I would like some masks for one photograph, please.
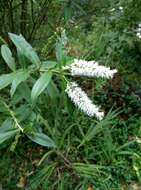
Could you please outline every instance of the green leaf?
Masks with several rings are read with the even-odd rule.
[[[18,131],[20,130],[16,128],[14,128],[13,122],[11,118],[9,118],[5,120],[0,127],[0,144],[4,142],[6,140],[12,137],[16,134],[17,130]]]
[[[55,149],[56,146],[52,139],[43,133],[34,132],[34,134],[30,135],[29,134],[27,135],[29,139],[30,139],[40,145],[48,147],[54,147]]]
[[[19,121],[22,122],[26,120],[27,121],[28,120],[29,121],[30,120],[31,122],[31,118],[33,114],[34,116],[34,112],[33,112],[31,107],[27,104],[24,104],[22,105],[15,110],[16,116],[17,116]]]
[[[12,56],[11,50],[9,49],[7,45],[6,46],[5,44],[1,46],[1,53],[3,58],[9,67],[10,69],[14,71],[16,67],[15,66],[15,61],[13,57]]]
[[[15,73],[15,77],[12,83],[12,84],[11,88],[10,93],[12,97],[14,93],[15,93],[16,89],[20,83],[26,80],[30,75],[29,76],[29,71],[24,70],[20,70],[22,71],[19,71]]]
[[[4,88],[10,84],[10,82],[11,84],[15,76],[14,73],[9,73],[11,74],[5,74],[0,76],[0,90]]]
[[[118,110],[113,111],[111,110],[110,110],[103,120],[100,121],[96,123],[92,123],[87,132],[83,138],[83,139],[80,145],[79,146],[79,147],[83,145],[85,142],[89,142],[90,141],[99,133],[105,129],[106,131],[106,127],[114,124],[115,119],[120,112],[118,112]]]
[[[55,98],[59,97],[59,91],[55,83],[51,80],[47,87],[47,90],[48,94],[52,100],[57,99]]]
[[[62,64],[61,62],[65,59],[65,51],[63,46],[61,42],[61,39],[57,41],[59,42],[56,43],[56,57],[58,62]]]
[[[9,118],[5,120],[0,127],[0,133],[3,133],[8,131],[12,129],[13,129],[13,122],[11,118]]]
[[[51,79],[52,75],[52,73],[51,72],[47,72],[45,73],[37,80],[32,89],[31,96],[31,100],[34,101],[36,100],[39,95],[43,92],[48,85]]]
[[[1,101],[0,102],[0,113],[8,112],[7,111],[7,110]]]
[[[17,53],[18,63],[19,63],[21,67],[25,68],[28,67],[29,63],[30,65],[30,60],[20,51],[17,49]]]
[[[57,62],[53,61],[44,61],[43,63],[42,61],[41,70],[43,69],[47,69],[54,68],[56,66]]]
[[[13,97],[12,98],[11,104],[14,105],[20,102],[22,101],[20,100],[23,100],[29,103],[31,103],[31,91],[29,87],[26,83],[26,81],[21,83],[20,83]]]
[[[20,53],[21,51],[21,54],[25,56],[25,57],[31,61],[31,63],[35,64],[38,68],[40,64],[40,60],[37,54],[32,47],[25,39],[22,35],[18,35],[11,33],[9,33],[9,36],[10,38],[17,48]]]
[[[84,15],[88,15],[87,14],[83,8],[82,9],[82,5],[81,7],[77,2],[73,1],[72,0],[73,7],[74,5],[77,9],[78,10]]]
[[[72,15],[72,11],[71,7],[69,7],[67,6],[64,10],[64,15],[66,23],[67,22],[71,19]]]
[[[30,100],[31,96],[31,91],[29,87],[26,83],[21,83],[18,89],[19,91],[19,95],[23,97],[27,102],[30,102],[31,98]]]
[[[5,44],[6,44],[6,42],[0,35],[0,45]]]
[[[1,133],[0,134],[0,144],[1,144],[8,139],[14,136],[16,135],[14,134],[18,133],[16,132],[20,130],[16,129],[12,129],[12,130]]]

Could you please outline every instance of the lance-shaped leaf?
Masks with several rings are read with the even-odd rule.
[[[54,147],[55,149],[56,146],[53,140],[49,137],[43,133],[35,132],[33,132],[35,133],[30,135],[30,134],[27,135],[29,139],[30,139],[40,145],[48,147]]]
[[[57,62],[53,61],[44,61],[43,63],[42,61],[41,70],[43,69],[47,69],[54,68],[57,64]]]
[[[4,88],[10,84],[10,82],[11,84],[15,76],[15,74],[13,73],[9,73],[11,74],[5,74],[0,76],[0,90]]]
[[[20,130],[16,129],[11,129],[11,130],[4,132],[0,133],[0,144],[12,137],[16,135],[15,134]]]
[[[62,63],[63,59],[65,59],[65,51],[62,44],[60,40],[56,43],[56,57],[58,62],[62,64],[61,61]]]
[[[15,61],[13,57],[12,58],[12,53],[10,49],[9,50],[8,46],[4,44],[4,45],[1,46],[1,54],[5,62],[6,62],[10,69],[14,71],[16,67],[15,66]]]
[[[32,47],[25,39],[22,35],[18,35],[11,33],[9,33],[9,36],[10,38],[17,48],[20,53],[21,51],[22,56],[23,55],[34,64],[35,64],[38,68],[40,64],[40,60],[37,54]]]
[[[2,124],[0,127],[0,133],[2,133],[10,131],[11,129],[15,129],[13,123],[12,119],[11,118],[7,118]]]
[[[15,94],[16,89],[20,83],[28,79],[26,78],[29,78],[30,74],[29,76],[29,71],[25,70],[20,70],[22,71],[19,71],[15,73],[15,77],[12,83],[12,84],[10,92],[11,96],[13,96],[14,92]]]
[[[48,94],[52,100],[55,100],[58,96],[59,98],[59,91],[56,85],[53,81],[52,79],[47,87],[47,90]]]
[[[37,80],[32,89],[31,96],[31,100],[34,101],[36,100],[39,95],[43,92],[48,85],[51,79],[52,75],[52,73],[50,72],[46,72]]]

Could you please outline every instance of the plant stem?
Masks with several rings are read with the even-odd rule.
[[[0,100],[9,113],[14,121],[16,125],[16,128],[17,126],[20,130],[21,131],[23,132],[23,129],[20,125],[16,117],[15,116],[14,112],[13,112],[3,99],[0,97]]]

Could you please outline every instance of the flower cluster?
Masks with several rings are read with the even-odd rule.
[[[100,77],[109,79],[112,78],[117,71],[116,69],[112,70],[108,67],[103,66],[94,61],[89,61],[74,59],[74,62],[69,66],[64,67],[63,69],[66,70],[70,70],[71,75],[74,76],[81,76],[96,77]],[[99,107],[98,107],[92,103],[92,102],[88,97],[86,93],[74,82],[72,82],[68,84],[66,90],[65,90],[68,95],[72,101],[78,108],[89,116],[91,117],[95,116],[96,118],[100,120],[103,119],[104,115],[104,112],[99,111]]]
[[[67,85],[66,92],[70,98],[78,108],[89,116],[91,117],[95,116],[96,118],[100,120],[103,119],[104,115],[104,112],[100,112],[98,107],[92,103],[92,102],[88,97],[86,93],[74,82],[72,82]]]
[[[137,37],[141,39],[141,23],[139,23],[137,31]]]
[[[108,78],[113,78],[113,76],[117,71],[116,69],[112,70],[108,67],[102,66],[97,63],[98,62],[92,61],[88,61],[75,59],[74,62],[75,63],[72,63],[70,67],[71,75],[74,76],[81,76],[96,77],[100,77],[110,79]]]

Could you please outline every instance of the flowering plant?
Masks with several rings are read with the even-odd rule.
[[[12,41],[16,47],[17,51],[17,55],[16,59],[13,58],[12,53],[7,44],[2,45],[1,49],[1,53],[4,60],[12,71],[11,73],[0,75],[0,81],[1,99],[0,97],[1,106],[4,110],[4,121],[0,130],[1,135],[0,138],[0,143],[2,143],[6,140],[18,134],[18,136],[23,133],[29,138],[33,141],[41,145],[51,147],[56,147],[56,145],[52,139],[42,132],[42,129],[36,126],[39,120],[43,121],[43,116],[38,114],[40,112],[36,106],[38,103],[38,101],[42,95],[46,95],[46,91],[54,96],[57,90],[57,87],[53,79],[60,78],[64,82],[65,86],[65,91],[68,96],[77,107],[86,114],[91,117],[95,116],[99,120],[103,119],[104,113],[98,106],[94,105],[85,92],[79,87],[77,83],[70,80],[70,75],[72,79],[73,76],[94,77],[99,77],[109,79],[111,79],[117,71],[101,65],[94,61],[88,61],[75,59],[71,59],[71,63],[67,59],[64,55],[65,55],[65,51],[62,46],[65,42],[61,43],[61,41],[59,41],[56,47],[56,53],[57,61],[41,61],[37,54],[28,42],[24,38],[22,35],[17,35],[10,33],[9,36]],[[4,93],[4,89],[11,84],[11,88],[10,93],[12,102],[11,100],[10,106],[7,102]],[[13,109],[19,104],[23,105],[17,109]],[[6,116],[8,112],[9,117]]]

